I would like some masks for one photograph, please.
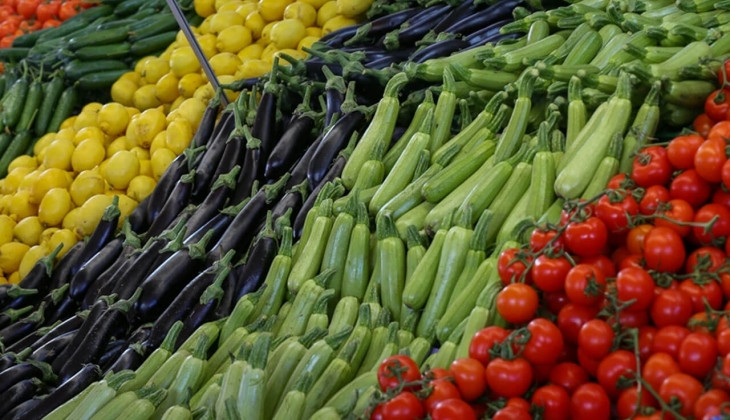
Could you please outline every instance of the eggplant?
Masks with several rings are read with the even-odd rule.
[[[64,351],[69,344],[73,341],[79,329],[73,330],[60,335],[48,341],[43,345],[34,350],[29,357],[31,359],[39,362],[52,363],[60,353]]]
[[[118,339],[113,341],[108,342],[103,351],[97,363],[102,369],[106,365],[116,360],[122,353],[127,347],[127,339]]]
[[[261,160],[264,159],[262,152],[262,143],[260,139],[253,137],[248,127],[243,126],[244,135],[247,140],[242,167],[236,182],[236,187],[231,194],[230,201],[233,203],[237,203],[249,196],[254,185],[260,178],[259,174],[261,165]]]
[[[31,313],[27,316],[0,330],[0,342],[4,346],[10,346],[18,340],[33,332],[41,326],[44,320],[46,303],[42,301],[37,310]]]
[[[164,310],[156,319],[153,325],[149,336],[144,344],[145,348],[156,348],[160,345],[175,322],[182,320],[199,300],[204,292],[216,279],[225,266],[229,264],[235,252],[230,250],[223,258],[200,273],[192,280],[188,282],[184,286]]]
[[[484,45],[489,42],[495,41],[500,35],[500,29],[506,24],[514,20],[510,18],[506,18],[494,22],[468,35],[464,39],[473,47]]]
[[[83,311],[72,316],[52,327],[28,347],[34,351],[57,337],[66,333],[79,329],[88,315],[88,311]]]
[[[295,238],[299,238],[301,235],[305,218],[308,211],[312,208],[317,197],[323,186],[341,175],[348,158],[349,156],[348,148],[336,158],[328,171],[319,183],[313,190],[298,212],[293,224],[292,227]]]
[[[230,173],[235,167],[241,167],[245,151],[245,147],[246,143],[244,142],[242,128],[239,132],[237,128],[231,134],[231,135],[227,141],[223,155],[216,170],[211,178],[211,182],[204,191],[202,197],[192,197],[195,203],[201,202],[210,192],[210,190],[214,189],[213,185],[219,180],[220,176]],[[232,182],[236,182],[235,176]]]
[[[25,290],[30,290],[34,289],[39,292],[35,294],[22,294],[14,298],[8,303],[7,308],[17,309],[37,302],[39,298],[47,292],[51,283],[51,276],[56,257],[64,245],[60,243],[50,254],[38,260],[24,278],[18,283],[18,287]]]
[[[277,252],[278,248],[271,212],[269,212],[265,226],[260,234],[258,239],[250,250],[246,261],[240,270],[237,270],[235,293],[231,302],[237,302],[243,295],[255,291],[260,287]],[[230,311],[231,307],[227,307],[224,312]],[[227,313],[224,315],[220,314],[220,317],[227,316]]]
[[[147,216],[148,212],[148,208],[150,201],[151,195],[148,195],[137,205],[127,217],[126,222],[130,224],[131,230],[138,233],[142,233],[149,228],[150,221]]]
[[[469,42],[463,39],[450,39],[448,40],[440,41],[423,48],[412,54],[408,59],[416,63],[421,63],[429,59],[445,57],[455,52],[470,46]]]
[[[69,357],[64,365],[58,372],[58,376],[61,383],[72,377],[87,363],[95,363],[103,353],[104,346],[114,333],[114,329],[121,325],[127,325],[126,314],[134,304],[142,290],[138,290],[130,299],[118,301],[111,305],[101,314],[85,336],[77,348],[70,350],[75,350]]]
[[[210,139],[214,129],[216,120],[220,110],[220,99],[219,95],[215,95],[211,100],[205,110],[196,130],[193,138],[191,141],[192,147],[195,148],[206,145]]]
[[[54,314],[59,304],[65,298],[69,285],[65,285],[60,288],[49,293],[44,299],[41,304],[43,305],[43,318]],[[48,327],[40,329],[40,326],[44,325],[43,320],[37,329],[27,334],[22,338],[16,341],[11,345],[7,346],[4,350],[6,351],[15,352],[26,348],[30,346],[51,329]]]
[[[514,8],[523,2],[521,0],[504,0],[495,3],[486,8],[474,13],[466,15],[446,28],[438,32],[445,32],[455,34],[467,35],[486,26],[511,16]]]
[[[38,400],[38,403],[33,405],[22,413],[21,417],[15,417],[13,418],[35,419],[39,419],[45,416],[78,394],[85,389],[91,384],[101,378],[101,371],[97,365],[91,364],[87,364],[80,369],[76,374],[64,382],[43,398]]]
[[[31,360],[26,360],[0,372],[0,392],[4,392],[20,381],[32,378],[38,378],[46,382],[52,382],[55,377],[51,368],[48,364]]]
[[[331,32],[321,37],[318,41],[326,45],[331,48],[339,48],[343,46],[346,41],[354,36],[362,25],[361,23],[356,25],[352,25],[346,26]]]
[[[278,56],[274,61],[273,67],[269,74],[269,79],[265,84],[257,107],[255,119],[251,128],[251,137],[260,140],[260,153],[256,154],[257,159],[259,155],[265,161],[273,149],[278,139],[276,132],[277,108],[277,98],[281,96],[282,92],[282,86],[277,82],[278,66]],[[260,164],[256,166],[255,179],[258,179],[263,173],[263,165]],[[244,171],[251,171],[252,169],[243,164]],[[246,149],[250,149],[248,143]],[[250,141],[249,136],[245,137]]]
[[[307,179],[307,170],[312,156],[318,147],[324,137],[325,132],[322,132],[309,146],[292,167],[289,172],[290,176],[284,188],[288,190],[301,183]]]
[[[8,352],[4,352],[0,358],[0,372],[1,372],[16,364],[20,363],[24,360],[30,355],[32,351],[30,348],[27,348],[18,353]]]
[[[182,176],[175,185],[160,211],[152,223],[146,234],[148,238],[152,237],[159,234],[168,227],[189,203],[193,187],[193,183],[195,179],[195,171],[194,169],[187,174]]]
[[[69,296],[65,295],[59,303],[55,307],[54,311],[48,315],[44,324],[44,327],[52,326],[61,321],[67,319],[79,309],[78,302],[74,300]]]
[[[305,180],[299,184],[294,186],[285,193],[276,203],[272,209],[272,217],[275,222],[286,215],[287,213],[294,214],[298,213],[304,201],[308,196],[308,182]]]
[[[103,366],[102,368],[105,374],[111,372],[120,372],[124,370],[136,370],[141,365],[144,360],[145,354],[144,347],[139,343],[133,343],[126,348],[109,366]]]
[[[33,311],[34,307],[33,305],[29,305],[25,307],[18,309],[8,309],[0,313],[0,328],[4,328],[11,325],[23,316],[28,313]]]
[[[151,223],[155,222],[167,201],[170,195],[183,175],[190,172],[191,166],[196,154],[201,152],[204,147],[196,149],[188,149],[182,154],[175,158],[158,181],[152,193],[148,196],[150,200],[147,210],[147,218]],[[201,165],[196,165],[195,177],[200,177]],[[206,150],[206,154],[203,154],[203,160],[209,151],[210,150]]]
[[[74,265],[77,254],[81,252],[84,246],[84,241],[78,241],[64,254],[53,270],[49,284],[50,290],[55,289],[69,282],[71,277],[71,267]]]
[[[372,20],[357,27],[356,33],[343,44],[346,45],[355,45],[366,44],[363,42],[359,42],[365,39],[377,39],[388,32],[396,29],[407,20],[423,9],[412,7],[382,16]]]
[[[202,227],[222,210],[232,190],[235,188],[237,177],[241,169],[240,165],[235,165],[228,173],[222,174],[218,177],[211,187],[211,190],[192,214],[185,224],[185,231],[191,233],[196,231]]]
[[[69,296],[77,300],[81,300],[91,284],[118,258],[121,253],[123,248],[124,238],[120,236],[111,241],[84,264],[72,278],[70,282]]]
[[[465,17],[475,14],[479,7],[480,3],[472,0],[463,0],[459,5],[455,7],[448,13],[443,16],[432,28],[436,34],[444,32]]]
[[[325,115],[324,126],[329,127],[332,123],[335,114],[341,114],[342,110],[342,105],[344,101],[347,90],[344,80],[340,75],[335,75],[326,65],[322,69],[327,81],[325,87]]]
[[[119,197],[115,194],[111,204],[105,210],[100,221],[86,242],[83,248],[79,253],[75,260],[70,272],[72,278],[78,271],[84,265],[108,243],[115,235],[118,225],[120,214],[121,214],[118,205]]]
[[[25,401],[30,399],[37,393],[42,391],[45,386],[42,381],[36,378],[30,378],[17,383],[7,390],[4,394],[4,398],[0,399],[0,413],[7,413],[15,407]]]
[[[385,69],[406,59],[413,54],[415,48],[409,48],[405,49],[399,50],[390,53],[386,53],[371,57],[362,63],[370,70],[373,71]]]
[[[59,356],[52,364],[53,372],[59,372],[63,365],[68,360],[75,350],[79,348],[84,339],[90,332],[93,326],[111,304],[112,298],[110,297],[102,297],[96,301],[87,314],[72,342]]]
[[[396,50],[413,45],[434,27],[433,22],[448,12],[455,10],[452,6],[445,4],[446,5],[431,6],[413,15],[404,22],[399,29],[393,30],[385,34],[378,43],[385,46],[389,50]]]
[[[27,413],[36,408],[41,403],[42,399],[37,397],[34,397],[23,402],[16,406],[7,413],[2,416],[0,420],[24,420],[28,418]]]

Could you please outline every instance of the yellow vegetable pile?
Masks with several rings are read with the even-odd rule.
[[[193,29],[197,39],[214,72],[222,84],[228,84],[236,80],[264,75],[270,70],[275,56],[283,52],[295,58],[307,57],[302,47],[309,47],[322,36],[332,31],[357,23],[359,16],[367,10],[373,0],[194,0],[196,13],[206,18],[199,27]],[[206,103],[213,97],[214,92],[183,33],[179,32],[177,38],[160,57],[145,57],[138,62],[133,72],[124,76],[113,85],[111,93],[114,100],[127,106],[133,106],[141,110],[162,106],[166,112],[175,112],[185,100],[194,100]],[[235,94],[228,92],[230,98],[235,100]]]

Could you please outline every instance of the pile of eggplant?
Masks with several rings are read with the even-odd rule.
[[[300,235],[307,215],[322,187],[341,175],[343,167],[382,95],[384,84],[407,61],[422,61],[504,38],[498,28],[524,13],[529,6],[518,0],[488,3],[468,0],[460,4],[398,10],[367,23],[331,33],[315,46],[309,59],[300,61],[285,57],[287,65],[276,63],[267,78],[243,80],[224,88],[241,90],[237,100],[224,108],[218,96],[211,101],[189,148],[174,160],[153,191],[121,225],[116,201],[107,209],[100,224],[89,238],[76,244],[54,265],[58,250],[40,261],[19,285],[0,285],[0,389],[6,397],[0,400],[0,419],[41,418],[108,373],[137,368],[154,349],[158,348],[174,323],[184,322],[175,345],[180,346],[202,323],[227,317],[240,297],[259,289],[276,254],[285,227],[291,227],[295,241]],[[420,96],[433,87],[414,81],[399,93],[402,97]],[[408,125],[407,119],[392,133],[396,140]],[[219,266],[231,269],[227,276],[219,276]]]

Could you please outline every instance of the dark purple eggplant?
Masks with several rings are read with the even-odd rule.
[[[43,314],[44,320],[48,315],[52,315],[59,304],[63,300],[67,293],[69,286],[65,285],[49,293],[43,300],[41,304],[43,305]],[[48,333],[51,329],[50,327],[39,327],[36,330],[32,331],[11,345],[6,347],[4,351],[17,352],[31,345],[38,340],[38,338]]]
[[[179,290],[205,266],[206,254],[209,247],[209,241],[213,233],[212,231],[197,243],[181,249],[168,258],[164,263],[154,269],[141,283],[141,295],[135,304],[133,310],[133,316],[137,319],[144,322],[150,321],[164,311],[166,306],[174,299]]]
[[[272,202],[280,197],[283,187],[288,180],[290,175],[286,174],[275,183],[266,185],[256,192],[231,222],[226,230],[218,241],[213,247],[208,257],[209,262],[215,261],[221,259],[226,252],[232,249],[242,253],[249,245],[256,233],[255,228],[264,220],[266,212]]]
[[[324,126],[328,127],[332,124],[335,114],[341,114],[342,110],[342,106],[347,92],[347,87],[341,75],[335,75],[326,65],[322,69],[327,81],[325,87],[325,105],[326,103]]]
[[[110,205],[106,208],[102,217],[99,223],[94,230],[75,260],[75,264],[71,268],[70,276],[74,276],[84,264],[85,264],[113,238],[116,232],[120,215],[121,214],[118,205],[119,197],[115,195]]]
[[[25,401],[28,400],[45,388],[43,382],[36,378],[31,378],[19,382],[14,385],[5,392],[2,399],[0,399],[0,413],[6,413],[11,411],[15,407]]]
[[[68,345],[72,342],[78,331],[78,329],[67,332],[56,337],[46,343],[33,351],[29,358],[39,362],[52,363],[60,353],[64,351]]]
[[[103,353],[105,345],[112,335],[115,328],[127,322],[126,318],[126,314],[135,303],[141,292],[139,289],[130,299],[122,300],[116,302],[108,307],[99,317],[83,338],[81,343],[69,357],[64,365],[58,372],[58,376],[61,383],[72,377],[87,363],[95,363]]]
[[[152,223],[147,232],[147,237],[151,237],[159,234],[170,225],[189,203],[195,177],[195,170],[193,170],[180,178],[171,192],[162,208]]]
[[[382,39],[382,44],[389,50],[397,50],[414,44],[418,41],[430,30],[434,28],[434,23],[445,14],[456,9],[449,5],[438,5],[429,7],[413,15],[404,22],[400,27],[385,34]]]
[[[309,191],[308,182],[305,180],[299,184],[294,186],[285,193],[276,203],[272,209],[272,217],[274,221],[276,221],[287,213],[296,214],[298,213],[304,201],[308,196]]]
[[[449,33],[458,34],[465,36],[473,32],[500,20],[510,17],[513,9],[523,1],[521,0],[504,0],[495,3],[488,7],[479,11],[464,16],[460,19],[441,31]]]
[[[407,20],[422,9],[413,7],[405,9],[379,17],[361,25],[357,29],[355,34],[344,43],[344,45],[362,45],[370,43],[360,42],[369,39],[377,39],[388,32],[396,29]]]
[[[230,134],[234,127],[234,116],[236,113],[231,108],[223,113],[213,132],[212,137],[206,147],[207,147],[200,160],[195,166],[196,172],[194,184],[194,188],[192,192],[192,197],[202,197],[213,177],[226,146],[226,142]]]
[[[312,156],[318,147],[324,137],[325,132],[322,132],[305,151],[292,167],[290,171],[290,177],[285,187],[288,190],[301,183],[307,179],[307,170]]]
[[[150,221],[147,216],[149,203],[150,203],[151,195],[148,195],[139,203],[129,215],[126,220],[130,224],[131,230],[138,233],[142,233],[149,228]]]
[[[20,363],[28,357],[32,352],[31,348],[27,348],[18,353],[8,352],[4,352],[0,358],[0,372],[1,372],[16,364]]]
[[[78,241],[67,251],[56,265],[53,270],[49,284],[49,289],[55,289],[69,282],[71,277],[70,274],[72,265],[74,265],[76,257],[82,250],[84,246],[84,241]]]
[[[227,173],[219,175],[211,187],[210,191],[200,204],[191,215],[185,225],[186,232],[194,232],[202,227],[212,218],[222,210],[231,192],[235,187],[237,178],[241,168],[238,164]]]
[[[106,365],[116,360],[128,346],[126,339],[118,339],[113,341],[108,342],[98,360],[98,365],[103,369]]]
[[[170,303],[158,317],[153,325],[151,333],[144,345],[148,348],[156,348],[163,340],[169,330],[170,332],[175,323],[183,320],[201,298],[204,292],[219,276],[225,266],[229,266],[231,260],[236,253],[231,249],[222,259],[216,262],[195,276],[195,278],[185,284]],[[181,322],[180,329],[184,325]]]
[[[33,405],[28,410],[24,410],[18,418],[17,414],[13,419],[38,419],[42,418],[78,394],[85,389],[92,383],[101,378],[101,371],[97,365],[91,364],[86,364],[71,377],[43,398],[38,400],[38,403]]]
[[[323,186],[341,175],[348,158],[351,151],[348,146],[336,159],[320,182],[314,188],[307,199],[302,206],[297,215],[292,226],[295,238],[299,238],[301,234],[306,214],[312,207]]]
[[[414,53],[409,58],[411,62],[421,63],[429,59],[445,57],[470,45],[468,41],[461,39],[450,39],[448,40],[440,41],[423,48]]]
[[[55,376],[49,364],[32,360],[26,360],[0,372],[0,393],[5,391],[15,384],[23,380],[33,378],[38,378],[48,383],[52,383],[55,378]]]
[[[148,196],[150,199],[147,209],[147,219],[150,223],[154,223],[174,188],[177,186],[178,182],[183,175],[189,173],[193,165],[192,164],[196,157],[206,148],[203,146],[193,149],[187,149],[180,155],[174,159],[160,178],[151,194]],[[196,176],[200,177],[200,165],[195,165],[196,169]],[[204,160],[206,154],[202,154]]]
[[[265,84],[256,111],[256,116],[251,129],[251,137],[260,140],[260,152],[256,157],[260,154],[261,158],[266,160],[273,149],[278,139],[276,135],[277,103],[277,97],[282,94],[282,85],[277,81],[278,67],[278,56],[274,62],[273,67],[269,74],[269,79]],[[263,164],[259,164],[256,169],[256,180],[263,172]],[[242,168],[246,171],[252,170],[244,164]],[[248,143],[246,149],[250,149]],[[245,137],[250,141],[249,136]]]
[[[510,18],[500,20],[496,21],[470,34],[464,38],[470,45],[474,47],[483,45],[496,39],[500,34],[501,27],[514,20]]]
[[[79,308],[78,302],[74,300],[69,296],[65,295],[55,308],[52,313],[50,313],[46,319],[44,326],[45,327],[53,325],[62,320],[66,320],[76,312]]]
[[[89,334],[93,326],[112,303],[112,297],[101,297],[92,305],[72,342],[59,356],[52,364],[53,372],[59,372],[60,370],[76,349],[78,349],[87,334]]]
[[[234,292],[232,302],[236,302],[245,294],[255,291],[260,287],[277,252],[278,248],[271,211],[269,212],[265,226],[255,243],[249,252],[246,262],[241,270],[237,270],[235,294]],[[229,315],[227,314],[220,317]]]
[[[124,237],[118,237],[111,241],[104,247],[87,261],[72,278],[70,282],[70,286],[69,295],[76,300],[82,299],[90,284],[114,262],[118,258],[122,251],[124,241]]]
[[[244,153],[244,157],[241,170],[236,181],[236,187],[231,194],[230,201],[233,203],[237,203],[247,197],[248,197],[254,185],[259,179],[259,175],[260,169],[263,165],[261,161],[264,158],[262,154],[262,142],[260,139],[253,137],[247,126],[243,126],[243,131],[246,138],[246,149]]]
[[[35,294],[22,294],[10,301],[6,307],[16,309],[32,304],[36,304],[41,297],[49,290],[53,268],[56,257],[64,245],[60,243],[50,254],[38,260],[22,281],[18,285],[19,288],[26,290],[34,289],[39,292]]]
[[[331,48],[341,48],[347,40],[353,37],[357,33],[358,29],[361,25],[349,25],[329,33],[320,38],[318,41],[326,45]]]
[[[42,334],[29,346],[30,349],[35,350],[39,348],[55,338],[70,331],[76,330],[80,328],[89,313],[88,311],[81,311],[59,323],[51,327],[45,327],[37,331]]]
[[[450,28],[453,24],[468,16],[475,14],[483,3],[471,0],[462,0],[462,2],[448,13],[442,16],[441,18],[432,28],[435,33],[439,33],[446,32],[446,29]]]
[[[210,139],[215,127],[216,120],[220,111],[220,99],[219,95],[215,95],[211,100],[205,110],[191,142],[193,148],[194,148],[206,145]]]
[[[4,328],[14,323],[23,316],[28,313],[32,312],[35,308],[32,304],[27,306],[19,309],[7,309],[0,314],[0,328]]]
[[[404,49],[369,57],[370,58],[362,63],[367,67],[368,71],[376,71],[385,69],[406,59],[413,54],[414,50],[413,48]]]
[[[228,174],[234,167],[241,166],[246,148],[246,144],[243,139],[243,131],[237,129],[232,132],[226,143],[226,147],[216,170],[210,180],[210,183],[203,193],[202,197],[194,197],[193,199],[195,203],[201,202],[210,192],[213,188],[213,186],[222,174],[223,175]],[[235,182],[236,178],[232,181]]]
[[[134,370],[138,368],[144,360],[145,353],[144,348],[141,343],[133,343],[126,348],[114,361],[107,366],[103,366],[102,368],[105,374],[111,372],[120,372],[124,370]]]
[[[45,316],[45,302],[41,302],[37,310],[29,314],[28,316],[13,323],[0,330],[0,342],[4,346],[10,346],[18,340],[38,329],[43,323]]]

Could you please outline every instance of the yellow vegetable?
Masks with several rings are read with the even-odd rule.
[[[103,194],[106,190],[106,182],[98,170],[87,170],[78,174],[69,187],[69,192],[73,202],[76,206],[80,206],[89,198],[94,195]]]
[[[133,99],[135,91],[137,90],[139,86],[131,80],[121,78],[114,82],[111,88],[111,98],[115,101],[127,106],[133,105]]]
[[[181,154],[188,146],[193,136],[193,129],[191,124],[187,119],[179,118],[169,123],[166,132],[166,147],[177,154]]]
[[[339,15],[330,19],[323,25],[322,30],[322,34],[325,35],[329,34],[329,33],[348,26],[354,25],[358,22],[354,19]]]
[[[170,65],[171,70],[177,77],[181,77],[187,74],[198,72],[200,69],[200,65],[191,47],[189,46],[183,46],[171,52]]]
[[[13,231],[16,224],[16,221],[9,216],[4,214],[0,214],[0,245],[7,243],[13,240]]]
[[[210,31],[217,34],[224,29],[231,26],[238,25],[243,25],[244,19],[241,15],[234,11],[219,11],[211,17],[210,24]]]
[[[148,148],[154,136],[166,127],[166,117],[162,110],[156,108],[152,108],[146,110],[132,118],[127,128],[126,133],[127,138],[134,144],[143,147]]]
[[[39,243],[40,236],[43,230],[42,224],[37,216],[28,216],[19,221],[15,226],[13,232],[14,236],[21,242],[29,246],[35,245]]]
[[[140,202],[145,198],[153,191],[156,184],[155,179],[149,176],[145,175],[139,175],[131,180],[127,188],[127,193],[130,197],[138,202]]]
[[[106,156],[106,150],[104,147],[103,143],[93,139],[85,139],[74,150],[71,161],[73,170],[76,172],[80,172],[85,170],[92,169],[100,164]]]
[[[71,174],[59,168],[48,168],[40,173],[38,177],[33,184],[30,199],[31,203],[35,204],[39,204],[47,192],[54,188],[66,188],[71,184],[72,180]]]
[[[233,75],[242,63],[241,59],[237,55],[230,52],[221,52],[210,58],[210,63],[212,68],[216,75],[220,76],[223,75]]]
[[[301,21],[297,19],[285,19],[285,20],[275,23],[271,29],[271,42],[279,49],[296,48],[301,39],[303,39],[306,35],[306,25]]]
[[[159,79],[170,71],[169,62],[161,58],[154,58],[147,61],[144,66],[141,72],[141,75],[144,79],[146,83],[151,84],[155,84]]]
[[[161,176],[176,156],[170,149],[164,148],[160,148],[154,152],[150,160],[152,167],[154,177],[159,180]]]
[[[258,11],[264,19],[268,22],[270,22],[282,19],[284,12],[285,8],[292,2],[288,0],[259,0],[258,5]]]
[[[131,151],[119,151],[109,158],[103,172],[104,177],[111,186],[116,189],[125,189],[129,183],[139,172],[139,160],[136,154]]]
[[[79,212],[75,228],[78,236],[83,237],[91,234],[101,219],[106,208],[111,204],[113,197],[105,194],[101,194],[89,198],[82,206],[78,208]]]
[[[253,36],[250,29],[242,25],[235,25],[226,28],[219,32],[216,44],[217,51],[236,54],[247,46],[251,44],[253,40]]]
[[[194,9],[196,13],[200,16],[205,17],[212,15],[216,11],[214,6],[216,1],[212,0],[194,0]]]
[[[63,246],[56,256],[56,260],[58,260],[65,255],[68,250],[79,240],[75,233],[71,230],[63,228],[58,230],[53,233],[47,244],[47,250],[55,250],[59,244],[63,244]]]
[[[328,21],[337,15],[337,4],[335,0],[330,0],[325,3],[318,9],[317,18],[317,26],[321,27]]]
[[[30,202],[31,194],[30,190],[22,190],[24,191],[19,191],[12,195],[9,205],[9,210],[10,216],[15,218],[15,220],[19,220],[29,216],[37,214],[37,205]]]
[[[266,24],[266,22],[258,11],[252,11],[246,16],[244,25],[250,30],[252,34],[254,39],[260,39],[263,29]]]
[[[51,143],[46,150],[43,161],[43,165],[48,168],[57,168],[63,170],[71,169],[71,158],[75,147],[72,141],[64,139],[57,139]]]
[[[117,136],[125,131],[130,118],[129,114],[125,106],[118,102],[111,102],[104,105],[99,111],[97,117],[98,123],[98,127],[105,133],[112,136]]]
[[[13,273],[17,270],[24,255],[31,248],[27,245],[19,242],[10,242],[0,246],[0,269],[4,273]]]
[[[71,209],[73,205],[70,193],[66,189],[60,188],[55,188],[48,191],[39,205],[38,216],[39,221],[46,226],[57,226],[61,224],[65,216]]]
[[[90,139],[98,142],[101,144],[106,144],[107,137],[103,131],[97,126],[93,126],[91,127],[85,127],[78,131],[74,136],[73,140],[73,144],[76,146],[85,140]]]

